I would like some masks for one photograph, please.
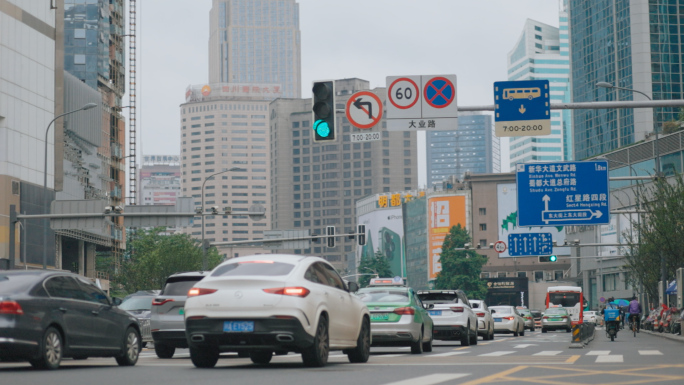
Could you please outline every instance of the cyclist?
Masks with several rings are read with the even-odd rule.
[[[628,307],[629,316],[630,322],[634,322],[636,326],[638,333],[640,329],[640,315],[642,312],[642,308],[639,302],[637,301],[636,296],[633,296]]]

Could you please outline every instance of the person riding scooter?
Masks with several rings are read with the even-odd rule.
[[[617,334],[619,329],[620,321],[620,311],[619,306],[614,303],[614,298],[612,297],[608,299],[608,300],[605,308],[600,311],[604,316],[604,323],[606,332],[606,336],[613,342]]]

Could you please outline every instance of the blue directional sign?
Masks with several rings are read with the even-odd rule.
[[[517,233],[508,235],[508,250],[510,256],[527,256],[550,255],[553,253],[553,241],[551,233]]]
[[[549,80],[527,80],[525,81],[506,81],[494,83],[495,117],[495,132],[498,137],[551,135]]]
[[[594,161],[519,164],[516,166],[518,222],[518,227],[531,226],[552,226],[609,224],[609,188],[608,165],[607,160]]]

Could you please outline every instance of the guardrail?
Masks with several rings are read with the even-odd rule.
[[[595,323],[583,323],[579,324],[573,325],[572,330],[572,338],[570,348],[582,348],[590,342],[594,338],[595,328]]]

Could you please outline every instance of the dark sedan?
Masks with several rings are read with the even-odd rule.
[[[45,369],[57,369],[63,358],[84,359],[90,357],[114,357],[120,366],[131,366],[136,364],[141,346],[140,329],[137,318],[115,306],[121,301],[111,299],[87,278],[71,273],[41,270],[37,271],[0,271],[0,361],[29,361],[33,367]]]

